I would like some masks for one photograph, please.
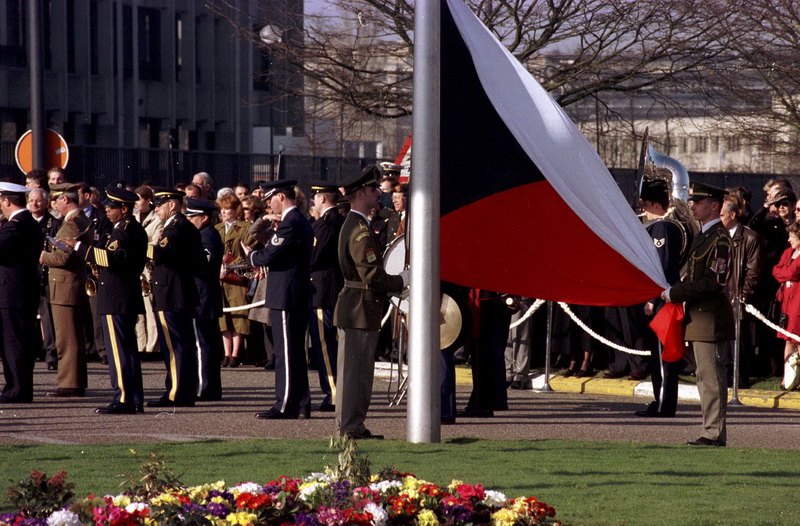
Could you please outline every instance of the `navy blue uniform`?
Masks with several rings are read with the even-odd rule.
[[[193,326],[194,310],[199,304],[199,296],[195,279],[203,270],[207,260],[199,231],[179,212],[168,220],[158,244],[148,246],[148,255],[153,261],[154,266],[151,284],[159,336],[159,344],[167,371],[165,382],[166,391],[157,403],[173,403],[177,405],[193,405],[196,398],[197,374],[197,357]]]
[[[314,235],[310,223],[296,207],[286,213],[269,243],[264,249],[252,252],[247,259],[251,265],[268,267],[269,273],[264,307],[271,309],[270,316],[275,345],[276,401],[273,409],[287,416],[309,415],[310,409],[310,398],[304,342],[311,304],[310,262]]]
[[[29,211],[22,209],[0,227],[0,337],[5,385],[0,399],[4,402],[30,402],[33,397],[33,371],[36,352],[35,345],[36,316],[38,298],[39,278],[37,265],[44,241],[44,237],[39,226]]]
[[[333,313],[338,295],[344,284],[344,280],[338,262],[338,241],[344,218],[335,207],[331,207],[317,220],[312,225],[314,240],[311,262],[312,309],[309,325],[310,349],[313,361],[318,369],[320,386],[324,396],[320,409],[329,411],[334,404],[335,396],[336,367],[338,356],[337,329],[333,324]]]
[[[115,403],[140,406],[144,403],[141,366],[137,343],[136,326],[138,315],[145,313],[141,289],[140,276],[145,266],[148,237],[143,227],[132,217],[126,217],[114,225],[106,241],[98,241],[93,246],[81,244],[77,247],[78,255],[97,266],[100,272],[96,300],[97,310],[102,326],[105,346],[109,360],[109,372]]]
[[[198,368],[198,397],[203,400],[220,400],[222,395],[220,366],[224,355],[223,343],[218,321],[222,314],[222,291],[219,276],[219,270],[222,264],[224,246],[219,233],[212,225],[207,224],[200,230],[201,240],[206,256],[206,262],[201,274],[195,277],[200,302],[195,311],[194,327],[197,344]]]

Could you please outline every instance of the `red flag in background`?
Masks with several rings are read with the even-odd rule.
[[[663,362],[676,362],[680,360],[684,357],[686,348],[684,338],[684,324],[683,326],[684,313],[683,304],[670,303],[666,303],[654,317],[650,324],[651,329],[655,332],[663,346],[662,355]]]

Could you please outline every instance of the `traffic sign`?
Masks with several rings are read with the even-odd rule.
[[[69,149],[67,144],[63,137],[52,129],[45,129],[45,171],[55,167],[66,168],[69,158]],[[28,130],[20,138],[17,143],[15,150],[15,158],[18,166],[22,172],[26,174],[33,169],[33,140],[32,131]]]

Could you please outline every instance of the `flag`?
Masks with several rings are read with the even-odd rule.
[[[654,299],[668,286],[653,243],[595,150],[553,98],[474,15],[462,0],[442,0],[441,21],[441,207],[440,236],[441,279],[461,285],[549,300],[588,305],[630,305]]]

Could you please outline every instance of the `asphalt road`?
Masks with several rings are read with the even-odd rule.
[[[0,405],[0,444],[43,443],[104,443],[266,438],[325,438],[336,432],[332,413],[312,413],[312,419],[297,421],[265,421],[254,418],[254,413],[268,408],[272,404],[274,372],[248,366],[223,370],[224,400],[219,402],[199,402],[196,407],[165,411],[146,408],[142,415],[96,415],[92,409],[110,402],[111,393],[106,365],[89,363],[89,389],[85,398],[55,399],[46,397],[45,392],[54,388],[56,376],[38,362],[35,374],[35,398],[32,404]],[[457,424],[441,427],[442,440],[465,437],[479,439],[567,439],[679,444],[698,438],[700,430],[700,412],[698,403],[680,402],[678,415],[672,419],[644,419],[633,415],[634,411],[645,406],[647,399],[558,392],[550,393],[509,390],[509,411],[497,412],[493,418],[459,420]],[[800,410],[744,407],[729,407],[728,446],[800,450]],[[387,439],[406,440],[406,405],[389,406],[389,384],[384,380],[376,379],[373,400],[367,425],[373,432],[385,435]],[[163,391],[164,369],[162,362],[144,362],[145,399],[156,399]],[[315,376],[311,375],[313,405],[319,404],[321,396]],[[469,386],[461,386],[458,393],[459,407],[463,407],[469,395]]]

